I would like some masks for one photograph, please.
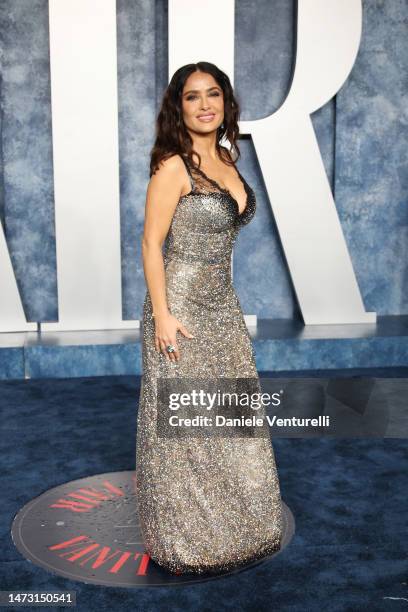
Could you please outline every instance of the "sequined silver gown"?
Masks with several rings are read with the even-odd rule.
[[[282,510],[279,482],[273,449],[269,438],[165,439],[156,435],[156,400],[157,378],[174,376],[201,378],[215,377],[242,378],[257,377],[253,347],[231,279],[231,255],[233,244],[240,229],[254,217],[256,205],[255,194],[235,166],[247,194],[247,206],[239,215],[238,203],[231,194],[185,158],[185,162],[191,183],[191,191],[179,199],[164,246],[164,253],[167,299],[171,313],[180,320],[195,338],[190,340],[177,332],[177,340],[180,350],[180,361],[172,363],[155,350],[151,300],[148,291],[145,298],[142,325],[142,350],[143,372],[137,421],[136,472],[137,507],[140,527],[146,551],[154,561],[172,573],[197,573],[226,571],[258,559],[279,549],[282,535]]]

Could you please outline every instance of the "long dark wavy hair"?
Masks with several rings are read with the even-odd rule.
[[[201,166],[201,157],[193,148],[193,141],[183,121],[182,104],[182,94],[185,82],[193,72],[198,71],[211,74],[223,92],[224,102],[224,120],[217,130],[216,147],[218,154],[227,164],[231,165],[239,159],[240,151],[237,142],[239,135],[239,128],[238,124],[240,112],[239,106],[235,96],[228,76],[213,63],[201,61],[197,63],[191,63],[181,67],[174,74],[164,93],[160,110],[156,121],[155,140],[151,153],[150,168],[150,177],[155,173],[161,162],[175,154],[179,154],[187,158],[195,166],[192,156],[193,153],[197,155]],[[227,150],[219,144],[224,137],[228,139],[235,154],[235,161],[230,160]]]

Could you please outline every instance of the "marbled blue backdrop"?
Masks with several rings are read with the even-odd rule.
[[[381,315],[408,313],[407,270],[407,209],[408,175],[406,152],[408,131],[407,110],[408,7],[405,1],[364,0],[362,42],[352,73],[335,98],[312,116],[322,154],[366,308]],[[54,221],[48,18],[48,0],[3,0],[0,4],[1,66],[0,210],[27,319],[40,322],[58,320]],[[153,127],[161,96],[167,83],[167,2],[162,0],[117,0],[119,116],[123,297],[123,319],[139,319],[145,291],[140,248],[146,186],[148,181],[148,155],[153,143]],[[236,0],[236,49],[234,82],[243,120],[261,118],[277,110],[286,97],[293,67],[295,43],[295,2],[287,0]],[[245,313],[270,318],[299,318],[299,310],[251,140],[243,139],[240,169],[256,190],[259,211],[253,222],[242,230],[235,250],[234,281]]]

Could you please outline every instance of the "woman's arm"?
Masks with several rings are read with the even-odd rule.
[[[145,220],[142,241],[142,250],[144,273],[152,304],[156,330],[155,345],[158,352],[162,351],[168,360],[178,360],[180,356],[175,334],[178,330],[189,338],[193,337],[175,317],[170,313],[166,297],[165,274],[162,247],[170,226],[177,204],[181,195],[184,182],[183,170],[185,165],[179,156],[175,155],[162,163],[156,172],[151,178],[147,190],[145,210]],[[175,352],[169,354],[165,348],[171,343],[175,348]]]

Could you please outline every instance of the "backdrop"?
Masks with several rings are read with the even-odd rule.
[[[408,38],[406,28],[408,6],[403,0],[364,0],[363,5],[363,27],[361,44],[353,70],[336,97],[311,116],[366,310],[382,315],[408,313],[407,271],[407,211],[408,175],[406,160],[407,131],[407,78]],[[58,319],[54,211],[48,9],[48,0],[1,0],[0,9],[1,55],[0,211],[23,304],[28,321],[54,321]],[[148,154],[153,143],[155,117],[168,77],[167,50],[167,2],[163,0],[117,0],[118,87],[123,319],[139,319],[145,291],[140,246],[148,172]],[[236,0],[234,82],[243,121],[269,116],[284,102],[290,83],[296,49],[295,15],[296,3],[289,0]],[[245,313],[270,318],[298,318],[299,312],[272,213],[250,138],[241,140],[244,175],[257,192],[258,212],[253,222],[240,233],[234,254],[234,283]]]

